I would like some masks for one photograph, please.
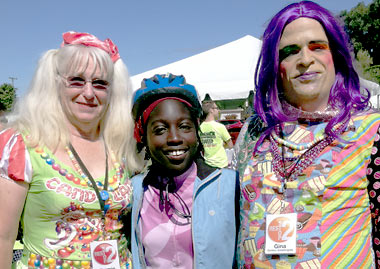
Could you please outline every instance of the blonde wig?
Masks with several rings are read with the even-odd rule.
[[[135,142],[133,136],[134,122],[131,115],[131,108],[132,88],[127,68],[120,58],[114,64],[108,54],[100,48],[79,45],[66,45],[60,48],[47,51],[40,59],[28,91],[24,97],[18,102],[11,118],[10,126],[20,133],[28,135],[28,146],[46,146],[53,151],[59,147],[67,145],[70,141],[70,133],[66,123],[66,117],[60,101],[60,90],[63,86],[62,78],[82,73],[87,66],[90,60],[94,63],[95,68],[99,68],[103,78],[110,82],[110,90],[109,104],[100,123],[100,133],[103,137],[108,148],[114,152],[118,161],[125,163],[128,170],[135,173],[141,165],[141,160],[137,154]]]

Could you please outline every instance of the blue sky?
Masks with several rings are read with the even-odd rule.
[[[62,33],[71,30],[91,33],[102,39],[111,38],[118,47],[121,56],[128,67],[130,74],[134,75],[199,53],[238,39],[248,34],[260,38],[268,20],[278,11],[288,4],[294,2],[289,0],[136,0],[116,0],[110,1],[88,0],[1,0],[0,5],[1,15],[0,30],[1,35],[0,64],[0,84],[12,82],[8,77],[17,77],[14,83],[19,97],[24,94],[31,80],[38,60],[42,53],[49,49],[58,48],[62,40]],[[316,2],[337,14],[343,10],[349,10],[362,1],[354,0],[316,0]],[[373,1],[364,0],[365,5]]]

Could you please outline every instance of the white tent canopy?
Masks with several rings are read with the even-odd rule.
[[[360,83],[362,88],[366,88],[370,92],[371,96],[370,100],[371,104],[374,108],[379,109],[380,107],[380,85],[374,82],[360,78]]]
[[[156,68],[131,77],[134,91],[141,86],[142,79],[151,77],[157,74],[165,74],[169,72],[177,75],[181,74],[185,76],[187,82],[194,85],[198,91],[202,101],[207,93],[209,94],[212,100],[220,100],[239,99],[247,98],[250,90],[255,90],[254,83],[254,76],[256,65],[260,51],[262,41],[252,36],[248,35],[239,39],[218,47],[167,65]],[[380,86],[373,82],[360,78],[360,83],[363,88],[367,88],[370,92],[372,96],[371,101],[372,105],[379,109],[380,105]]]
[[[362,88],[366,88],[370,92],[371,96],[379,95],[380,93],[380,85],[372,81],[367,80],[362,78],[360,78],[360,84]]]
[[[254,90],[254,74],[261,46],[261,41],[253,36],[248,35],[237,40],[182,60],[141,73],[132,77],[133,90],[135,90],[140,87],[142,79],[151,77],[157,74],[165,74],[169,72],[178,75],[184,75],[187,82],[194,85],[199,93],[201,100],[203,100],[206,94],[209,94],[212,100],[221,100],[247,98],[250,90]]]

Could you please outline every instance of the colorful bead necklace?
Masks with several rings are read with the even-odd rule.
[[[108,183],[110,187],[109,188],[110,191],[116,189],[119,184],[121,179],[122,179],[124,170],[121,166],[116,160],[115,156],[113,152],[111,152],[111,158],[113,165],[116,170],[116,175],[113,176]],[[82,179],[86,181],[87,186],[92,186],[92,185],[88,177],[83,171],[75,158],[74,154],[73,153],[67,145],[65,149],[75,169]],[[102,182],[98,181],[96,181],[97,188],[98,187],[102,191],[104,187]]]
[[[71,173],[70,173],[65,169],[60,166],[48,153],[46,153],[42,147],[35,147],[35,152],[39,154],[41,158],[45,160],[46,164],[50,165],[51,166],[53,170],[57,171],[60,175],[65,177],[68,180],[72,182],[76,185],[83,186],[88,186],[87,181],[86,181],[75,176]]]
[[[323,150],[336,139],[332,136],[328,136],[314,143],[304,152],[296,159],[292,158],[295,161],[291,164],[286,166],[286,161],[290,161],[285,159],[284,155],[285,147],[284,149],[285,144],[281,144],[280,141],[274,139],[273,132],[270,136],[270,143],[271,141],[270,149],[273,156],[273,169],[277,177],[281,179],[281,188],[280,192],[283,193],[286,188],[287,181],[292,181],[297,179],[304,169],[311,165],[311,164]],[[336,129],[337,136],[343,133],[344,127],[345,124],[339,124]],[[280,153],[280,146],[282,147],[282,151]]]
[[[280,127],[278,124],[275,128],[275,131],[271,133],[271,137],[279,144],[281,144],[291,149],[301,151],[308,149],[314,146],[318,143],[324,139],[325,139],[325,135],[321,135],[314,138],[314,140],[308,143],[303,145],[299,145],[283,139],[279,137],[277,133],[281,132],[280,131]]]
[[[80,168],[75,159],[69,148],[65,148],[71,160],[76,171],[80,176],[79,178],[65,169],[61,167],[61,165],[54,160],[42,147],[36,147],[35,152],[39,154],[41,158],[45,160],[46,164],[52,167],[53,170],[57,171],[60,175],[65,177],[68,180],[72,182],[76,185],[84,187],[89,186],[91,187],[91,182],[85,177],[83,177],[83,172]],[[111,150],[111,159],[113,166],[116,170],[116,174],[111,178],[109,180],[109,190],[112,191],[116,189],[119,185],[122,178],[124,174],[124,170],[120,163],[116,161],[116,158],[113,152]],[[100,189],[104,188],[103,187],[103,183],[97,180],[97,184]]]

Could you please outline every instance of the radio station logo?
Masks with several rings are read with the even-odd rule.
[[[94,258],[99,264],[104,265],[108,265],[115,261],[115,260],[117,257],[117,250],[111,245],[107,243],[102,243],[95,247],[93,254]]]
[[[271,240],[278,243],[282,243],[287,241],[292,237],[295,232],[295,227],[290,220],[286,217],[281,216],[276,218],[271,221],[268,227],[268,234]]]

